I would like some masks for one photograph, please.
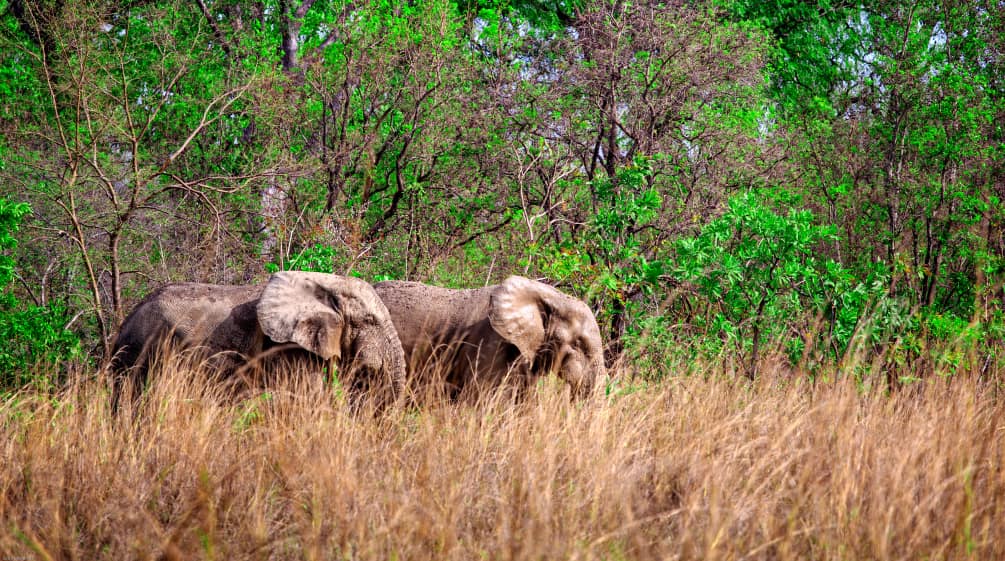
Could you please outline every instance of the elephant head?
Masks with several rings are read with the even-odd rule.
[[[324,359],[337,361],[344,381],[353,380],[355,384],[370,385],[377,381],[387,388],[399,388],[404,380],[405,362],[402,348],[385,306],[369,284],[359,279],[314,272],[287,271],[272,275],[262,293],[257,305],[258,322],[264,335],[273,342],[294,344]]]
[[[514,275],[498,285],[466,290],[451,289],[407,281],[386,281],[375,284],[374,289],[387,307],[405,353],[411,385],[436,389],[440,385],[454,400],[480,396],[483,389],[514,384],[521,394],[538,376],[554,373],[569,383],[577,397],[588,394],[605,374],[602,339],[596,320],[586,304],[545,284]]]
[[[583,301],[569,296],[548,285],[519,276],[511,276],[493,290],[490,295],[489,318],[492,327],[502,338],[516,346],[533,371],[542,374],[554,372],[571,386],[574,394],[580,396],[590,393],[597,381],[606,374],[600,330],[593,313]]]

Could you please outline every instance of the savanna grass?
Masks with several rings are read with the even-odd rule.
[[[890,393],[847,380],[813,385],[800,376],[764,374],[755,383],[714,373],[667,378],[661,383],[570,403],[560,384],[547,380],[523,404],[490,397],[479,405],[435,403],[419,407],[399,406],[377,416],[351,408],[329,386],[288,383],[245,399],[223,394],[189,367],[168,361],[137,409],[111,415],[107,389],[96,380],[78,382],[60,393],[20,393],[0,403],[0,557],[54,559],[821,559],[1005,559],[1005,407],[991,384],[963,377],[939,378]]]

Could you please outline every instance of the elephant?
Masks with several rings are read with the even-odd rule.
[[[357,397],[368,391],[376,393],[377,405],[383,407],[396,397],[405,380],[405,362],[402,348],[385,306],[369,284],[359,279],[315,272],[286,271],[273,274],[264,285],[231,286],[195,283],[178,283],[162,286],[138,304],[125,320],[114,343],[110,367],[113,378],[113,410],[117,407],[126,380],[133,380],[133,400],[137,398],[147,377],[151,360],[165,341],[180,349],[195,349],[224,378],[246,373],[251,369],[293,364],[318,366],[329,361],[337,363],[342,381],[350,381],[347,390]]]
[[[606,373],[601,335],[596,319],[585,303],[546,284],[519,276],[510,276],[500,284],[476,289],[450,289],[406,281],[387,281],[376,283],[374,289],[387,307],[405,353],[410,385],[428,384],[437,376],[435,388],[443,389],[448,397],[455,400],[484,395],[484,391],[508,383],[521,395],[540,377],[554,372],[571,386],[573,396],[586,396]]]

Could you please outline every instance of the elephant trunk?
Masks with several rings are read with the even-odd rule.
[[[598,384],[606,378],[606,370],[602,359],[598,360],[593,357],[580,357],[579,360],[574,360],[567,362],[562,369],[558,371],[559,376],[569,384],[574,399],[584,399],[590,396]]]
[[[607,372],[601,359],[599,366],[595,365],[587,379],[582,383],[573,387],[573,395],[578,399],[586,399],[592,394],[598,385],[602,384],[607,377]]]

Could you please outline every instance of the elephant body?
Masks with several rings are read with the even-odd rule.
[[[316,273],[284,272],[275,274],[265,285],[233,286],[192,283],[169,284],[158,289],[137,305],[124,322],[114,345],[110,366],[114,377],[113,400],[117,403],[124,381],[132,378],[134,391],[138,392],[146,379],[151,362],[167,341],[173,349],[193,350],[206,360],[206,365],[224,377],[254,369],[265,371],[292,363],[317,368],[329,360],[337,362],[342,380],[352,380],[349,390],[360,391],[380,386],[393,392],[380,399],[391,399],[404,382],[404,355],[386,309],[371,287],[359,279]]]
[[[419,373],[434,374],[446,383],[449,395],[455,397],[471,383],[489,387],[500,385],[507,376],[518,383],[530,377],[529,365],[520,360],[520,354],[516,346],[504,340],[492,327],[488,317],[490,289],[453,290],[406,281],[386,281],[376,284],[375,288],[389,310],[404,351],[408,371],[413,373],[413,379],[420,379]]]
[[[228,372],[236,368],[249,357],[260,355],[266,340],[258,326],[256,306],[265,286],[231,286],[191,283],[178,283],[161,286],[139,303],[123,323],[113,347],[113,367],[120,371],[127,368],[141,369],[144,378],[153,354],[159,351],[158,344],[169,338],[174,348],[199,348],[215,362],[218,369]]]
[[[510,277],[501,284],[478,289],[456,290],[405,281],[387,281],[375,284],[374,288],[387,308],[401,341],[411,379],[421,384],[442,381],[449,396],[480,395],[484,390],[509,383],[522,391],[541,376],[554,372],[569,383],[576,395],[589,394],[598,378],[605,374],[601,337],[595,318],[585,303],[544,284],[521,277]]]

